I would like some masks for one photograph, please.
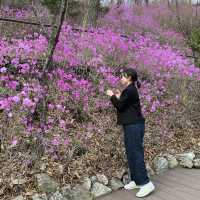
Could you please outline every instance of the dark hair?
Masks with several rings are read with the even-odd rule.
[[[138,79],[138,75],[135,69],[131,68],[126,68],[122,70],[122,74],[125,74],[126,76],[130,76],[131,78],[132,83],[135,84],[136,81],[136,83],[138,88],[142,87],[141,86],[140,80],[139,82]]]

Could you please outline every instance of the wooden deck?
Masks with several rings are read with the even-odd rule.
[[[167,171],[161,175],[156,175],[151,178],[152,182],[156,185],[156,190],[150,195],[141,199],[150,200],[200,200],[200,169],[193,169],[175,168],[177,169],[172,169]],[[138,190],[138,189],[133,190],[129,191],[123,189],[118,191],[117,191],[110,194],[109,195],[98,198],[98,200],[136,200],[140,199],[135,196],[135,195]]]

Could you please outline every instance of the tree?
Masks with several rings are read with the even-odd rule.
[[[123,0],[118,0],[117,3],[118,7],[119,6],[123,3]]]
[[[60,6],[61,4],[61,0],[41,0],[42,5],[46,6],[50,11],[52,14],[57,15],[55,14],[59,13]]]
[[[84,28],[86,26],[95,26],[97,25],[97,21],[99,13],[100,5],[100,0],[87,0],[85,16],[84,15],[84,20],[83,24]]]
[[[138,5],[142,4],[141,3],[141,1],[139,0],[135,0],[135,4]]]
[[[179,1],[177,0],[175,0],[176,11],[176,15],[179,27],[180,29],[181,25],[181,21],[180,14],[179,5]]]
[[[198,12],[199,0],[197,0],[196,5],[196,19],[198,16]]]
[[[167,0],[168,8],[171,8],[170,1],[171,0]]]
[[[44,88],[48,88],[49,80],[48,82],[47,74],[50,72],[53,55],[56,47],[56,45],[58,42],[61,31],[62,26],[64,21],[67,8],[67,6],[68,0],[57,0],[57,2],[59,1],[60,3],[59,8],[60,6],[59,18],[59,22],[57,26],[54,26],[55,23],[56,25],[56,17],[53,18],[52,23],[52,30],[50,38],[48,44],[48,49],[46,58],[45,62],[43,66],[41,78],[39,80],[41,84]],[[46,97],[47,91],[42,98],[40,100],[37,106],[37,111],[36,111],[40,116],[40,123],[42,129],[43,127],[43,125],[46,124],[46,120],[47,104],[47,95]],[[48,0],[45,2],[49,1],[50,4],[48,5],[53,6],[55,6],[50,2],[54,2],[50,0]],[[58,6],[59,5],[55,5],[56,6]],[[53,7],[51,7],[52,10]]]

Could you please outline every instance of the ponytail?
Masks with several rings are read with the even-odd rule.
[[[136,83],[138,90],[141,86],[141,82],[137,80]]]

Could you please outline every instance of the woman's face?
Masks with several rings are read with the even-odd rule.
[[[126,85],[130,83],[131,77],[127,76],[126,74],[122,74],[121,76],[120,83],[121,81],[122,85]]]

